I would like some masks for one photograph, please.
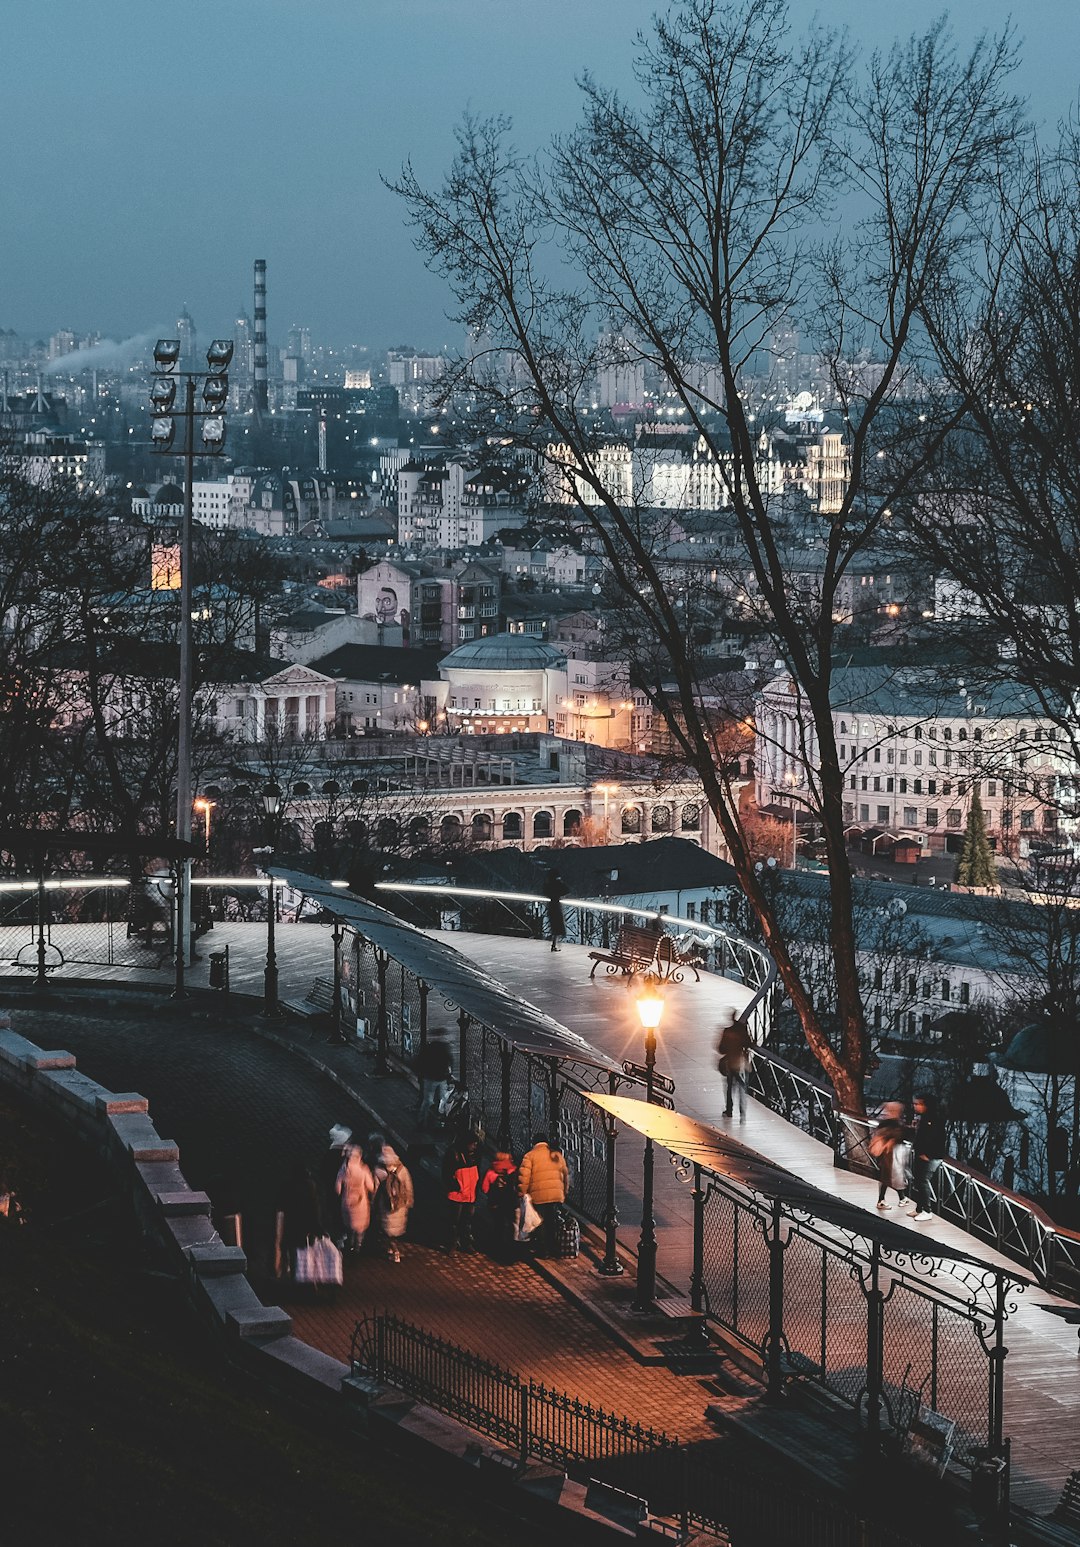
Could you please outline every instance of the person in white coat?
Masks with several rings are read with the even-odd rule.
[[[365,1161],[362,1146],[354,1142],[346,1145],[335,1188],[340,1199],[342,1220],[346,1235],[346,1249],[354,1253],[359,1251],[371,1220],[371,1202],[376,1189],[376,1181],[371,1169]]]

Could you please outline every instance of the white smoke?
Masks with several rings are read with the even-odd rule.
[[[87,369],[120,368],[129,364],[164,334],[159,328],[137,334],[121,341],[104,339],[91,346],[73,351],[49,362],[44,368],[45,375],[76,375]]]

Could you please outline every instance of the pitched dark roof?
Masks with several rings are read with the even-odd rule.
[[[438,664],[443,652],[439,649],[430,649],[358,644],[346,644],[311,663],[313,669],[338,680],[350,680],[417,684],[421,679],[434,680],[438,678]]]

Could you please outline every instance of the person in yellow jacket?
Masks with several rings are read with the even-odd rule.
[[[545,1133],[534,1134],[532,1148],[525,1154],[519,1167],[517,1188],[519,1197],[528,1195],[544,1222],[539,1232],[546,1255],[555,1255],[557,1247],[558,1209],[565,1202],[568,1185],[568,1168],[565,1158],[560,1150],[551,1146]]]

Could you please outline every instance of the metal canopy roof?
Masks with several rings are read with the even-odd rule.
[[[388,954],[434,990],[464,1010],[474,1020],[489,1027],[522,1052],[569,1061],[618,1073],[622,1066],[538,1008],[523,1000],[456,950],[391,913],[322,878],[272,864],[268,870]]]
[[[820,1219],[877,1243],[892,1253],[936,1258],[991,1272],[1006,1271],[955,1248],[940,1243],[906,1227],[893,1223],[808,1183],[783,1168],[774,1165],[720,1131],[683,1114],[666,1110],[637,1099],[588,1093],[588,1099],[626,1125],[686,1160],[718,1173],[757,1194],[808,1212]],[[1010,1268],[1006,1275],[1018,1282],[1028,1282],[1024,1275]]]

